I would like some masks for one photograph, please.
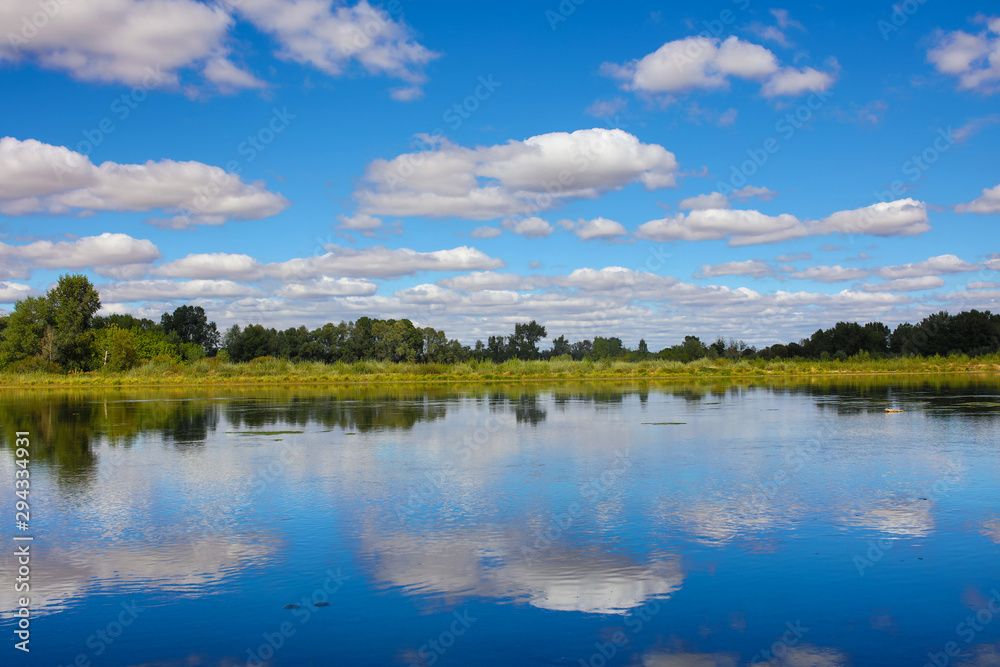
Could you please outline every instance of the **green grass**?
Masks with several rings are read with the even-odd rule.
[[[459,383],[609,379],[645,380],[650,379],[714,378],[725,379],[745,378],[964,373],[1000,373],[1000,353],[975,358],[959,355],[945,357],[884,359],[852,358],[845,361],[700,359],[686,364],[673,361],[653,360],[638,362],[612,361],[530,361],[512,360],[501,363],[471,361],[452,365],[396,363],[372,361],[326,364],[315,362],[294,363],[284,359],[266,359],[243,363],[223,362],[217,359],[203,359],[185,364],[166,361],[148,362],[126,372],[114,373],[99,372],[60,374],[36,372],[18,374],[0,372],[0,387],[11,388],[51,387],[104,387],[327,384],[434,383]]]

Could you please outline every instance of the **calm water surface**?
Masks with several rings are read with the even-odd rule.
[[[796,385],[589,385],[521,387],[168,391],[83,393],[9,392],[0,393],[0,479],[6,481],[0,663],[6,665],[678,665],[998,665],[1000,656],[1000,382],[995,377]],[[14,650],[14,431],[31,431],[31,653]]]

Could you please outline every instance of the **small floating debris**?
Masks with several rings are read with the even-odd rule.
[[[903,411],[902,409],[886,408],[885,409],[885,413],[902,413]]]
[[[301,434],[305,432],[300,430],[296,430],[294,431],[241,431],[227,432],[227,434],[248,435],[259,435],[270,436],[286,434]]]
[[[288,610],[292,609],[296,609],[300,608],[300,604],[287,604],[282,608]]]
[[[325,607],[330,606],[331,603],[324,601],[314,602],[314,606],[319,607]]]
[[[687,423],[683,422],[642,422],[642,424],[647,425],[683,425]]]

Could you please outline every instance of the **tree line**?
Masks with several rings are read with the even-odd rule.
[[[12,313],[0,316],[0,368],[14,372],[44,370],[53,372],[98,370],[123,371],[149,360],[189,361],[218,356],[228,361],[245,362],[264,357],[327,363],[369,361],[452,364],[466,361],[549,360],[553,359],[642,361],[652,359],[687,362],[703,358],[841,360],[861,355],[875,358],[963,354],[975,356],[1000,352],[1000,315],[974,310],[951,315],[943,311],[926,317],[917,324],[903,323],[892,329],[879,321],[864,324],[841,322],[799,341],[759,349],[740,340],[719,338],[708,345],[690,334],[679,343],[652,353],[642,338],[634,350],[626,346],[619,337],[599,337],[572,342],[562,335],[553,339],[551,348],[540,350],[539,343],[548,336],[547,328],[535,321],[515,324],[511,334],[490,336],[470,346],[448,337],[443,330],[416,326],[408,319],[382,319],[363,317],[351,322],[329,323],[311,330],[304,326],[279,330],[258,324],[234,325],[221,334],[200,306],[183,305],[155,321],[126,314],[96,315],[101,306],[99,294],[84,275],[64,275],[45,295],[18,300]]]
[[[219,351],[220,335],[214,322],[209,322],[202,307],[185,305],[162,315],[159,323],[127,314],[95,315],[101,306],[99,294],[84,275],[63,275],[45,295],[17,301],[12,313],[0,316],[0,368],[13,372],[48,371],[128,370],[143,361],[152,359],[193,360],[214,355]]]

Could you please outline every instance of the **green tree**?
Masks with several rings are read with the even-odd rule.
[[[51,308],[48,300],[44,297],[28,297],[16,303],[13,313],[7,318],[7,323],[0,346],[0,363],[6,365],[33,356],[43,356],[42,342],[48,328]]]
[[[576,342],[571,345],[570,353],[575,361],[582,360],[590,355],[593,348],[592,340],[586,339],[585,340]]]
[[[137,329],[143,331],[147,331],[160,328],[157,323],[147,318],[138,318],[130,314],[113,313],[105,316],[95,316],[93,320],[93,328],[97,330],[116,325],[122,330]]]
[[[511,349],[513,355],[522,360],[537,359],[539,354],[537,345],[539,341],[547,336],[547,332],[544,326],[540,325],[534,320],[528,323],[519,323],[515,324],[514,333],[510,338],[508,343]]]
[[[258,324],[251,324],[241,331],[239,326],[234,324],[232,328],[228,330],[225,339],[225,347],[232,362],[243,362],[264,356],[276,356],[278,352],[278,333],[274,328],[268,329]]]
[[[321,356],[315,358],[331,363],[347,359],[348,351],[347,344],[349,339],[350,331],[347,323],[342,321],[339,325],[328,323],[313,332],[314,341],[318,343]]]
[[[698,337],[689,335],[684,338],[682,349],[684,355],[689,358],[686,361],[699,359],[707,356],[707,347],[702,343]]]
[[[625,353],[625,349],[620,338],[614,337],[595,337],[593,341],[593,346],[590,355],[593,359],[608,359],[620,357]]]
[[[131,329],[123,329],[115,325],[98,330],[95,335],[95,366],[103,370],[115,372],[129,370],[134,366],[138,358],[136,347],[136,332]]]
[[[649,356],[649,352],[647,344],[644,339],[640,339],[638,346],[638,355],[641,360],[646,360]]]
[[[435,330],[430,327],[421,329],[423,336],[423,353],[425,361],[435,363],[447,363],[449,355],[449,342],[443,330]]]
[[[172,314],[162,313],[160,325],[168,336],[176,332],[179,344],[195,343],[201,346],[207,355],[213,355],[217,352],[220,342],[220,335],[214,322],[209,322],[204,309],[200,306],[184,305],[177,308]]]
[[[101,306],[99,294],[84,275],[67,275],[61,276],[56,286],[50,289],[46,296],[50,305],[49,322],[53,326],[52,337],[55,355],[53,360],[68,369],[86,369],[93,355],[94,333],[92,329],[94,315]]]
[[[223,335],[222,346],[227,353],[231,361],[236,362],[243,361],[242,329],[239,325],[234,323]]]
[[[564,355],[571,354],[571,345],[565,336],[559,336],[553,340],[553,346],[551,352],[551,356],[555,357]]]
[[[505,336],[494,336],[490,335],[488,339],[486,347],[486,358],[496,363],[501,363],[509,358],[507,342]]]

